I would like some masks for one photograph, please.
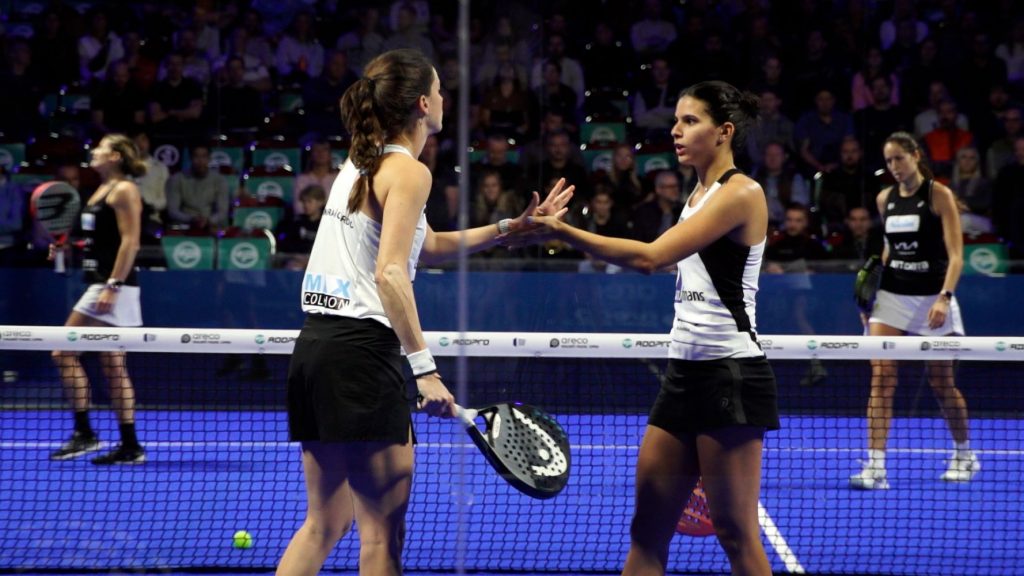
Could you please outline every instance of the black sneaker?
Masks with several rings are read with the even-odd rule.
[[[77,431],[72,434],[71,438],[58,449],[50,454],[50,460],[64,460],[74,458],[100,449],[100,443],[96,435],[85,435]]]
[[[127,447],[122,444],[118,444],[114,450],[106,454],[92,459],[91,462],[96,465],[136,464],[140,464],[146,462],[146,455],[145,451],[141,446],[131,447]]]

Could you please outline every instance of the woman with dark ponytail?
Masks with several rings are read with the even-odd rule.
[[[131,178],[146,174],[146,167],[133,140],[122,134],[108,134],[91,151],[91,167],[101,175],[102,183],[88,201],[81,214],[81,227],[84,238],[82,263],[84,276],[89,286],[66,321],[66,326],[108,326],[131,327],[141,326],[140,290],[137,281],[134,262],[139,249],[142,220],[142,202],[140,190]],[[125,352],[100,352],[103,371],[108,381],[111,401],[119,423],[121,442],[113,451],[93,459],[92,463],[100,465],[143,463],[147,457],[136,436],[133,385],[127,373]],[[77,354],[69,351],[56,351],[52,354],[74,414],[74,429],[71,438],[50,456],[54,460],[71,459],[100,449],[99,440],[89,421],[90,385]]]
[[[756,339],[755,298],[768,224],[768,208],[763,188],[734,167],[734,155],[757,114],[757,98],[721,81],[708,81],[686,88],[677,101],[672,135],[679,163],[694,167],[698,180],[677,223],[651,243],[601,236],[574,228],[555,217],[532,217],[531,222],[545,225],[544,232],[604,261],[650,273],[674,264],[677,268],[674,323],[666,377],[652,409],[638,459],[636,475],[636,507],[631,526],[631,544],[623,574],[665,574],[670,541],[692,490],[701,477],[716,534],[730,561],[733,575],[770,576],[771,570],[760,539],[758,513],[763,437],[766,430],[779,429],[775,377]]]
[[[896,184],[881,191],[876,200],[883,224],[885,243],[882,259],[884,266],[880,284],[867,324],[870,336],[963,336],[965,332],[955,292],[963,266],[963,243],[957,199],[949,188],[935,180],[931,170],[924,164],[921,149],[914,137],[906,132],[895,132],[886,139],[883,148],[884,161]],[[867,412],[868,436],[868,458],[862,470],[850,478],[850,486],[855,489],[872,490],[889,488],[885,457],[893,410],[893,400],[898,378],[898,366],[895,360],[873,360],[869,402]],[[981,468],[978,459],[969,444],[968,407],[963,395],[955,385],[953,360],[932,360],[925,362],[928,380],[953,439],[953,454],[940,480],[959,483],[971,481]]]
[[[389,575],[402,573],[401,556],[413,468],[411,415],[405,392],[404,368],[410,365],[418,390],[418,406],[432,416],[453,417],[454,399],[442,381],[422,333],[412,289],[417,260],[436,261],[457,255],[462,240],[471,252],[492,247],[509,232],[530,228],[525,218],[532,213],[562,215],[573,191],[560,180],[542,205],[536,192],[528,209],[517,218],[459,232],[434,232],[426,223],[424,209],[433,178],[426,166],[417,160],[428,137],[442,128],[442,98],[437,73],[423,54],[413,50],[394,50],[380,55],[366,66],[363,77],[346,91],[341,102],[343,120],[353,139],[348,159],[334,182],[304,275],[300,301],[307,318],[296,343],[289,368],[287,398],[290,438],[301,443],[308,498],[307,515],[279,562],[278,575],[316,575],[330,552],[355,520],[360,525],[360,574]]]

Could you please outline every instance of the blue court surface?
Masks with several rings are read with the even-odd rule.
[[[305,498],[297,445],[287,443],[284,413],[278,411],[146,410],[139,413],[139,431],[150,460],[142,465],[99,469],[84,459],[51,463],[46,455],[65,438],[68,414],[55,410],[7,410],[0,413],[0,571],[63,572],[107,570],[264,572],[272,569],[303,514]],[[858,470],[864,442],[863,420],[843,417],[788,416],[781,431],[769,434],[765,447],[762,497],[764,542],[775,572],[984,576],[1020,574],[1024,563],[1021,481],[1024,477],[1021,443],[1024,425],[1017,419],[973,419],[972,440],[984,468],[972,483],[956,485],[940,482],[950,438],[941,419],[896,419],[889,447],[890,491],[858,492],[847,488],[847,478]],[[573,476],[567,489],[556,498],[539,502],[518,494],[492,472],[458,427],[417,414],[417,472],[410,506],[405,561],[410,573],[469,571],[504,574],[616,572],[626,555],[633,490],[633,465],[645,421],[643,415],[567,415],[558,415],[573,441]],[[675,537],[669,568],[680,573],[728,573],[727,561],[713,538]],[[356,569],[357,536],[350,533],[329,559],[325,569],[345,573]],[[117,438],[109,411],[97,411],[93,421],[103,439]],[[233,532],[245,528],[255,537],[252,549],[234,549],[230,543]]]

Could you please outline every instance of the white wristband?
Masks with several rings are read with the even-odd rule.
[[[512,219],[506,218],[501,220],[497,223],[499,234],[507,234],[510,229],[510,224],[512,221]]]
[[[413,353],[407,355],[414,377],[419,377],[431,374],[437,372],[436,363],[429,349],[424,349],[417,352]]]

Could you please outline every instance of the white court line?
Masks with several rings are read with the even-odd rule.
[[[759,521],[767,539],[774,549],[779,557],[785,565],[788,572],[792,573],[803,574],[805,570],[791,549],[767,511],[759,501],[758,504],[758,511]]]

